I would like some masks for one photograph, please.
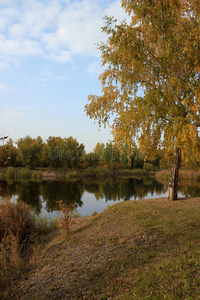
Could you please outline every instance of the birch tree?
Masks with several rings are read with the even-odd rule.
[[[88,95],[89,103],[85,106],[86,114],[98,121],[100,125],[109,123],[110,116],[114,114],[115,118],[112,124],[112,132],[116,142],[125,141],[128,145],[138,144],[147,158],[154,155],[158,149],[163,149],[167,155],[174,153],[168,191],[168,199],[177,200],[178,177],[181,155],[183,160],[187,161],[192,152],[195,153],[195,160],[200,161],[200,142],[197,129],[200,125],[200,6],[199,0],[122,0],[122,6],[130,17],[130,24],[125,21],[120,23],[113,17],[106,17],[106,23],[102,30],[107,36],[107,41],[98,45],[105,70],[99,77],[102,85],[102,95]]]

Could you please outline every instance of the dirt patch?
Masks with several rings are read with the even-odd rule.
[[[52,180],[54,181],[59,180],[57,181],[61,180],[64,180],[65,179],[65,175],[66,174],[52,171],[41,171],[42,176],[42,180]]]

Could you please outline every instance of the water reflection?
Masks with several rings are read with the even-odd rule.
[[[157,194],[166,192],[163,184],[157,182],[155,179],[151,178],[139,180],[133,178],[125,179],[117,179],[109,179],[102,181],[95,181],[85,182],[84,180],[85,191],[90,192],[88,193],[93,193],[96,199],[97,200],[105,198],[105,202],[112,200],[116,201],[119,200],[126,200],[144,198],[149,192],[153,194],[155,193]]]
[[[0,181],[0,197],[12,199],[14,197],[22,200],[33,207],[38,215],[41,211],[50,212],[58,210],[58,206],[57,201],[62,200],[65,204],[74,203],[81,213],[83,215],[80,209],[84,205],[84,215],[91,213],[91,207],[89,210],[89,206],[92,202],[93,210],[94,212],[96,202],[96,208],[100,206],[97,202],[101,202],[101,207],[101,211],[111,204],[115,201],[135,200],[147,197],[145,196],[151,197],[166,196],[164,184],[158,182],[153,178],[147,178],[140,180],[133,178],[126,179],[118,178],[113,179],[99,180],[84,179],[79,181],[65,182],[54,181],[32,182],[12,182]],[[188,186],[180,184],[180,190],[183,195],[188,196],[196,196],[200,195],[200,186]]]

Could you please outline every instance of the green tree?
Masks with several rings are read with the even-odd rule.
[[[58,137],[54,137],[50,136],[47,140],[43,153],[43,158],[46,162],[48,166],[53,167],[56,169],[59,167],[76,168],[80,166],[85,152],[84,149],[84,145],[77,142],[77,140],[72,137],[64,138]]]
[[[64,139],[64,145],[63,149],[62,158],[63,165],[68,167],[71,168],[78,168],[83,160],[84,153],[85,153],[84,149],[84,145],[77,142],[77,140],[70,136],[70,137]]]
[[[122,6],[130,17],[130,24],[124,21],[119,24],[114,18],[106,17],[107,22],[102,31],[108,36],[107,42],[99,45],[102,59],[102,63],[105,67],[105,71],[101,74],[102,96],[92,95],[88,96],[90,103],[85,107],[87,115],[98,120],[100,125],[108,123],[110,115],[114,113],[116,117],[112,126],[115,140],[119,143],[122,136],[127,137],[127,142],[131,144],[133,140],[140,145],[140,150],[145,154],[145,158],[154,159],[158,149],[163,149],[167,155],[174,152],[171,174],[168,189],[168,199],[177,200],[178,175],[181,157],[184,161],[188,160],[191,152],[196,153],[196,160],[200,161],[200,141],[198,135],[198,127],[200,127],[200,31],[200,9],[199,0],[122,0]]]
[[[42,155],[43,141],[41,137],[39,136],[38,135],[37,139],[34,139],[29,136],[27,136],[27,137],[19,139],[17,143],[18,147],[18,159],[21,163],[24,166],[30,169],[34,169],[39,166],[41,161]]]
[[[120,162],[120,152],[116,144],[114,144],[110,142],[111,143],[106,143],[106,148],[105,146],[103,156],[105,163],[106,161],[106,164],[110,166],[112,168],[116,166],[116,164]]]
[[[105,146],[104,142],[103,144],[102,142],[101,144],[98,142],[95,147],[94,150],[94,152],[98,157],[101,162],[103,159],[104,152]]]
[[[99,166],[100,162],[99,154],[95,152],[90,152],[86,154],[84,160],[84,166],[87,167],[94,167],[94,168]]]
[[[63,150],[64,144],[64,140],[60,137],[50,136],[46,141],[46,143],[43,152],[43,159],[47,164],[50,167],[52,167],[56,169],[62,166],[62,161],[61,163]]]
[[[5,145],[4,146],[0,146],[0,165],[3,166],[17,166],[17,149],[14,145],[13,141],[10,137],[9,139]]]

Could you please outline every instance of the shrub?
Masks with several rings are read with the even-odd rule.
[[[79,173],[75,171],[70,171],[65,175],[65,179],[68,180],[75,179],[79,177]]]
[[[94,168],[90,167],[86,169],[83,173],[83,176],[94,177],[107,177],[113,174],[112,173],[108,168],[100,167],[100,166],[96,168]]]
[[[5,178],[8,179],[15,179],[16,177],[16,173],[14,168],[12,167],[8,167],[8,168],[5,174]]]
[[[141,177],[149,175],[147,173],[147,171],[139,169],[132,169],[134,170],[126,169],[119,169],[121,170],[117,170],[117,175],[123,177]]]
[[[107,167],[98,167],[96,168],[97,176],[103,177],[107,177],[111,175],[112,175],[111,169],[110,171]]]
[[[18,172],[17,177],[21,179],[30,179],[31,177],[31,172],[28,170],[24,168],[22,169]]]
[[[143,168],[145,171],[150,172],[148,171],[153,171],[153,165],[149,163],[144,163]]]
[[[70,226],[72,225],[72,221],[75,208],[75,204],[65,205],[62,200],[61,201],[57,201],[57,202],[62,213],[60,217],[56,219],[56,220],[58,224],[59,229],[65,233],[65,234],[69,235],[70,231]]]
[[[84,176],[92,177],[96,177],[96,173],[97,174],[94,168],[90,167],[89,167],[85,170],[84,171],[82,174]]]

